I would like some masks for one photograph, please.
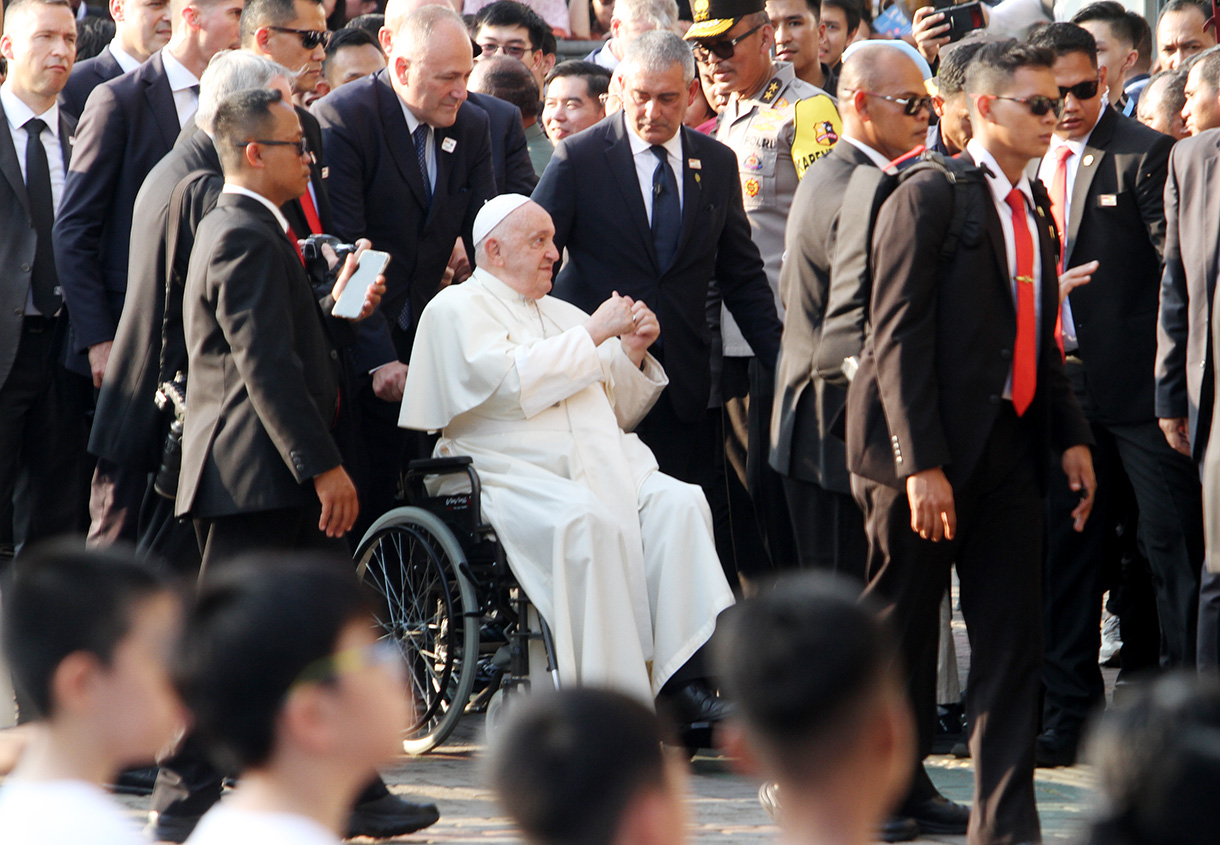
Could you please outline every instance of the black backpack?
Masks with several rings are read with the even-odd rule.
[[[870,331],[869,313],[873,280],[872,243],[875,222],[882,205],[899,184],[915,175],[929,171],[940,173],[954,187],[953,214],[940,254],[941,263],[952,260],[961,244],[977,247],[984,235],[986,204],[990,199],[982,169],[970,162],[925,150],[913,162],[894,175],[872,166],[857,166],[850,179],[839,216],[830,285],[818,347],[814,352],[814,370],[827,383],[844,388],[849,384]]]

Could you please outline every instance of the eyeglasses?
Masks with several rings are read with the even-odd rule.
[[[1054,99],[1040,95],[1028,97],[1011,97],[996,95],[983,95],[999,100],[1006,100],[1024,104],[1034,116],[1042,117],[1051,111],[1057,119],[1060,115],[1063,107],[1063,99]]]
[[[241,147],[245,147],[252,143],[257,143],[266,146],[279,146],[294,147],[299,156],[305,156],[310,152],[306,138],[302,137],[301,139],[294,141],[273,140],[265,139],[254,139],[235,145]]]
[[[1082,101],[1091,99],[1097,95],[1099,88],[1099,79],[1094,79],[1080,82],[1072,86],[1059,86],[1060,99],[1065,100],[1069,94],[1073,95],[1078,100]]]
[[[760,24],[735,38],[719,40],[711,42],[697,41],[693,51],[695,58],[702,62],[707,62],[710,53],[723,60],[731,59],[734,55],[736,45],[759,30],[764,25]]]
[[[499,53],[521,60],[527,52],[532,52],[534,48],[513,44],[499,44],[492,42],[477,44],[481,51],[480,55],[490,56]]]
[[[877,97],[887,101],[897,103],[903,107],[903,113],[908,116],[915,116],[925,109],[930,111],[932,107],[932,100],[931,96],[913,97],[898,97],[860,89],[856,89],[853,93],[863,93],[869,96]],[[841,89],[845,92],[851,92],[851,89]]]
[[[329,43],[331,36],[330,31],[320,30],[313,30],[297,29],[278,26],[269,26],[268,28],[274,31],[299,35],[303,48],[311,50],[315,49],[319,46],[326,47]]]
[[[342,676],[367,668],[379,666],[401,671],[406,669],[402,653],[398,645],[391,639],[380,639],[370,644],[337,652],[309,663],[293,681],[290,690],[305,684],[333,682]]]

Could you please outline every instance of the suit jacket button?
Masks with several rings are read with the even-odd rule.
[[[990,403],[994,405],[998,405],[1001,400],[1001,396],[997,394],[992,394],[989,398]]]
[[[1000,356],[1006,360],[1012,358],[1012,349],[1005,348],[1000,350]]]
[[[30,272],[31,268],[28,263],[22,263],[20,268],[22,273]]]
[[[332,360],[337,360],[338,358],[338,354],[336,350],[332,349],[330,352],[330,356]]]
[[[19,317],[23,316],[24,312],[22,308],[15,308],[13,312],[15,316]]]

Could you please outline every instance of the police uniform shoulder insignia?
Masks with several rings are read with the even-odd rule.
[[[773,78],[767,85],[760,99],[762,103],[769,105],[776,99],[782,88],[782,84],[778,78]]]

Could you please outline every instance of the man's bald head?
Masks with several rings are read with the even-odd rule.
[[[394,37],[389,65],[391,81],[396,93],[417,119],[435,128],[452,126],[457,117],[458,110],[467,97],[467,83],[473,68],[473,54],[472,45],[461,18],[449,8],[433,5],[422,8],[408,16]]]
[[[918,99],[928,97],[922,73],[916,63],[901,50],[881,42],[857,47],[844,62],[838,85],[839,105],[845,134],[868,145],[883,155],[893,159],[924,142],[931,107],[922,108],[914,115],[904,114],[904,105],[884,98]]]
[[[454,0],[448,3],[437,0],[388,0],[385,7],[383,26],[378,34],[378,38],[386,55],[391,56],[394,37],[402,25],[411,14],[427,6],[439,6],[450,9],[460,15],[462,11],[462,0]]]
[[[551,216],[544,208],[531,200],[525,202],[510,212],[484,235],[476,244],[476,264],[522,295],[539,300],[551,290],[553,265],[560,258],[553,241],[555,230]]]

